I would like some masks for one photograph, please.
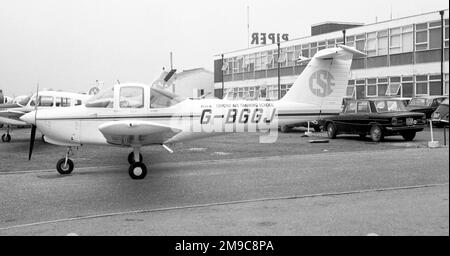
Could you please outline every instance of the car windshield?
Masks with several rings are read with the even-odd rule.
[[[449,99],[447,98],[448,99],[444,99],[441,103],[441,104],[448,105],[449,105]]]
[[[426,98],[414,98],[410,101],[409,105],[418,106],[428,106],[429,104],[429,103]]]
[[[384,112],[403,111],[407,111],[402,101],[398,100],[376,100],[374,102],[377,112]]]
[[[113,87],[109,88],[101,91],[97,94],[88,100],[86,104],[86,107],[97,108],[111,108],[113,107],[114,97],[114,92]]]

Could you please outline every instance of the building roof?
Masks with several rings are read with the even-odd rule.
[[[423,13],[391,19],[367,24],[363,24],[352,28],[347,29],[348,33],[355,30],[358,31],[361,29],[379,24],[393,22],[398,22],[402,20],[405,20],[421,16],[432,15],[430,14],[438,13],[441,11],[445,12],[446,19],[448,19],[448,13],[449,9],[443,9],[445,10],[440,10]],[[243,54],[257,52],[257,49],[266,49],[270,50],[272,49],[276,49],[276,44],[268,44],[266,45],[260,45],[248,48],[244,48],[214,55],[214,59],[219,59],[223,53],[223,55],[229,55],[234,56],[239,53],[239,54]],[[282,47],[294,45],[298,41],[310,39],[315,38],[321,38],[327,35],[331,35],[334,33],[339,33],[339,31],[336,31],[323,34],[309,36],[305,36],[291,39],[280,43],[284,46]],[[360,24],[362,23],[344,22],[340,22],[327,21],[319,23],[312,25],[315,26],[327,24],[336,23],[344,25],[347,24]],[[225,56],[226,59],[230,56]]]
[[[201,67],[199,68],[198,68],[183,70],[182,72],[178,73],[176,73],[176,75],[177,77],[190,75],[196,73],[202,72],[207,73],[213,75],[213,72],[205,69],[206,68]]]
[[[351,25],[360,26],[365,25],[364,23],[352,22],[333,21],[326,21],[322,22],[310,25],[313,27],[323,25],[331,24],[346,25]]]

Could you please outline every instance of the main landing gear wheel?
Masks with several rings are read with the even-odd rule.
[[[131,164],[135,163],[134,154],[134,152],[131,152],[128,156],[128,162],[131,166]],[[142,154],[139,153],[139,162],[143,162],[143,158]]]
[[[145,165],[141,162],[134,162],[136,163],[132,163],[129,168],[129,174],[132,179],[144,179],[147,173],[147,169]]]
[[[2,137],[2,141],[5,142],[10,142],[11,141],[11,137],[10,134],[3,134]]]
[[[66,158],[63,158],[58,161],[56,166],[57,170],[60,174],[65,175],[69,174],[73,171],[74,167],[74,163],[69,159],[67,159],[67,164],[66,162]]]

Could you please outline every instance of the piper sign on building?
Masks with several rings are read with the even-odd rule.
[[[251,44],[259,45],[260,44],[272,44],[280,42],[280,40],[287,41],[288,41],[289,36],[288,34],[272,33],[260,33],[256,32],[252,34],[252,39]]]

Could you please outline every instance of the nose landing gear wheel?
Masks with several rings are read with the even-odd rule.
[[[128,162],[130,165],[134,163],[135,163],[134,156],[134,152],[131,152],[128,156]],[[142,154],[139,153],[139,162],[142,162],[143,160],[143,158]]]
[[[5,142],[10,142],[11,141],[11,137],[10,134],[3,134],[2,137],[2,141]]]
[[[56,167],[59,174],[65,175],[69,174],[73,171],[74,167],[72,160],[68,159],[67,160],[67,164],[65,164],[65,158],[63,158],[58,161]]]
[[[132,179],[144,179],[147,173],[147,169],[145,165],[141,162],[134,162],[136,163],[132,163],[129,168],[129,174]]]

